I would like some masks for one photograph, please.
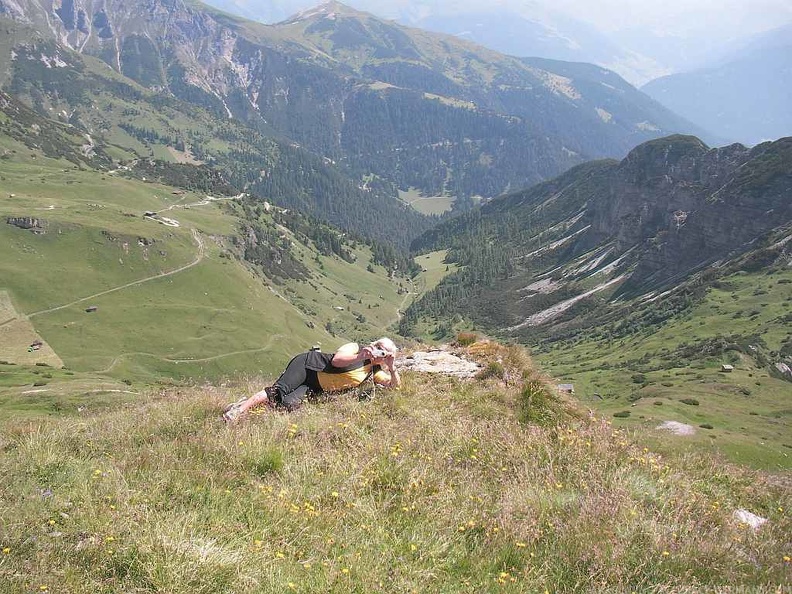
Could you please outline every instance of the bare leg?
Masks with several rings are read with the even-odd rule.
[[[249,410],[258,406],[268,403],[269,399],[268,392],[269,388],[265,388],[249,397],[248,399],[242,402],[239,406],[240,412],[243,414],[247,413]],[[272,402],[273,406],[276,403]]]

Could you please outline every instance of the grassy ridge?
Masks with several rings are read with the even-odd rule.
[[[690,592],[743,586],[769,592],[789,587],[789,491],[770,478],[708,457],[667,458],[637,446],[607,421],[591,419],[539,426],[518,421],[525,413],[525,390],[493,380],[466,383],[407,372],[400,393],[378,392],[373,400],[362,402],[347,396],[307,405],[295,414],[262,414],[235,428],[223,427],[217,417],[220,403],[261,383],[221,388],[170,390],[150,395],[134,406],[100,413],[65,416],[36,423],[4,420],[0,445],[5,453],[0,461],[0,578],[9,594],[34,591],[215,593],[220,592],[570,592],[593,591]],[[733,520],[732,511],[741,506],[770,519],[757,533]],[[521,362],[529,383],[538,381],[526,360],[512,352],[504,358]]]

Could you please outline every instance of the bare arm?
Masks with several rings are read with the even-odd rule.
[[[371,359],[370,347],[366,346],[358,349],[356,343],[354,350],[350,345],[355,343],[350,343],[339,348],[334,355],[331,364],[335,367],[344,367],[364,361],[366,359]]]

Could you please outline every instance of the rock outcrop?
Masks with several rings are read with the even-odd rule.
[[[45,233],[45,229],[48,225],[46,220],[34,217],[7,217],[6,222],[10,225],[17,227],[21,229],[30,230],[35,233],[40,234]]]

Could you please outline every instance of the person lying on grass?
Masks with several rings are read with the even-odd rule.
[[[250,409],[264,405],[289,411],[296,410],[308,394],[341,391],[358,387],[371,377],[376,385],[388,388],[399,388],[400,376],[395,367],[395,356],[398,350],[391,339],[383,337],[361,348],[357,343],[349,343],[342,346],[334,353],[324,353],[314,349],[295,356],[275,383],[252,395],[228,406],[223,415],[223,420],[231,424],[242,418]]]

